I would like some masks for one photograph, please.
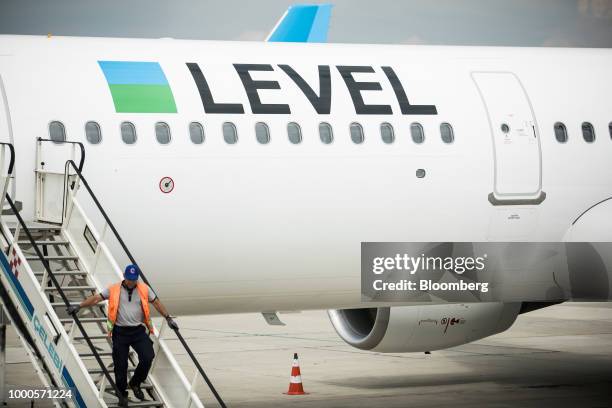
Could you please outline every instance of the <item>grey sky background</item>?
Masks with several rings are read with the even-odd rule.
[[[334,5],[328,41],[339,43],[399,43],[422,44],[593,47],[612,47],[612,0],[347,0],[325,1]],[[261,0],[257,1],[235,0],[214,1],[201,0],[0,0],[0,34],[40,34],[153,38],[164,37],[219,40],[263,40],[289,5],[299,3],[317,3],[318,1]]]

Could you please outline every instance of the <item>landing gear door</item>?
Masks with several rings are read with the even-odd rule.
[[[544,200],[545,194],[542,190],[542,178],[541,147],[535,118],[528,96],[519,80],[513,73],[505,72],[474,72],[472,76],[478,88],[488,115],[492,140],[494,160],[494,185],[488,200],[494,205],[518,205],[539,204]]]

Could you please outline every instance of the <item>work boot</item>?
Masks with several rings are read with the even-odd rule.
[[[127,391],[123,391],[119,396],[119,401],[118,403],[120,408],[128,407],[128,393]]]
[[[135,384],[130,381],[130,383],[128,384],[130,388],[133,392],[135,397],[142,401],[145,400],[145,397],[143,392],[141,388],[140,389],[140,384]]]

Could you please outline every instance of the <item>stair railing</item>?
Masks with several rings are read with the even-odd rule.
[[[44,256],[36,244],[31,232],[24,221],[9,194],[5,194],[5,198],[17,219],[22,230],[25,233],[39,260],[45,268],[46,275],[50,278],[66,307],[67,309],[70,305],[70,302],[53,271],[51,269],[48,262],[44,258]],[[118,398],[120,398],[121,394],[116,384],[113,380],[108,370],[91,339],[87,333],[82,323],[76,314],[72,314],[71,316],[77,326],[93,355],[100,367],[106,379],[115,391]]]
[[[11,179],[15,161],[15,151],[12,144],[0,142],[0,146],[5,146],[9,148],[11,157],[10,158],[6,179],[2,188],[3,195],[0,198],[0,208],[3,208],[4,200],[8,203],[12,211],[18,222],[21,229],[26,235],[39,260],[45,269],[46,274],[51,280],[67,309],[71,305],[58,280],[36,243],[29,229],[21,216],[17,207],[7,192],[8,186]],[[79,318],[74,314],[73,316],[75,323],[80,331],[83,338],[86,342],[107,380],[114,390],[118,398],[121,395],[107,368]],[[84,149],[81,162],[81,169],[84,159]],[[9,245],[13,245],[17,242],[9,242]],[[4,151],[1,156],[4,158]],[[15,239],[13,236],[9,238]]]
[[[111,230],[124,252],[127,256],[132,264],[138,266],[142,280],[154,291],[154,289],[142,271],[137,262],[109,217],[83,175],[80,169],[83,166],[77,166],[73,160],[67,160],[65,166],[65,171],[64,182],[66,187],[72,190],[76,187],[76,183],[70,181],[70,177],[76,175],[78,178],[77,182],[83,185],[108,226]],[[182,334],[178,329],[173,329],[179,341],[197,370],[208,386],[210,390],[222,408],[227,408],[221,397],[215,388],[191,349],[186,342]],[[66,206],[66,211],[69,211],[69,206]],[[74,174],[70,173],[71,169],[74,170]]]
[[[17,310],[11,308],[10,299],[4,305],[6,313],[10,315],[17,327],[17,331],[23,336],[31,348],[35,357],[42,366],[43,370],[47,373],[47,378],[54,387],[58,387],[57,383],[44,359],[31,336],[27,331],[25,323],[21,321]],[[15,159],[15,151],[14,146],[10,143],[4,142],[0,142],[0,144],[3,148],[1,153],[0,166],[0,170],[4,168],[5,156],[5,148],[9,149],[10,156],[8,168],[2,188],[2,194],[0,197],[0,217],[2,217],[2,211],[4,207],[5,196],[7,196],[7,191],[13,174]],[[1,227],[0,232],[6,241],[10,250],[10,239]],[[66,408],[68,406],[64,401],[60,404]],[[8,298],[8,295],[3,288],[2,291]]]

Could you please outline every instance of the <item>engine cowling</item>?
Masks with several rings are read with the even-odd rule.
[[[521,309],[521,303],[495,303],[448,304],[354,309],[334,310],[327,311],[331,321],[339,336],[350,345],[360,349],[381,352],[420,352],[443,349],[471,342],[506,330],[513,324]]]

